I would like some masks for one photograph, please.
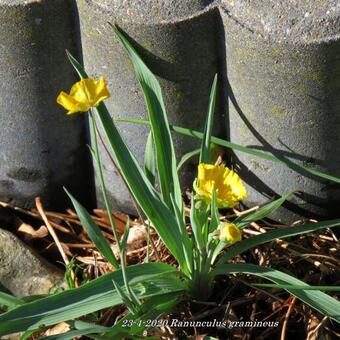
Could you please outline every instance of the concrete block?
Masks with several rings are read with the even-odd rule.
[[[78,79],[66,57],[65,48],[78,55],[74,1],[63,0],[25,1],[21,0],[0,0],[0,162],[0,199],[28,208],[34,205],[34,196],[41,196],[45,205],[57,209],[70,205],[62,188],[63,184],[88,206],[91,200],[91,170],[86,143],[85,114],[68,118],[65,112],[55,101],[59,91],[69,88]]]
[[[140,86],[136,80],[133,68],[125,52],[113,33],[107,22],[116,23],[135,41],[135,46],[147,64],[160,80],[170,123],[203,131],[207,111],[210,89],[214,75],[218,70],[219,57],[217,47],[217,30],[220,24],[220,18],[215,4],[208,0],[193,0],[187,1],[171,0],[163,1],[79,0],[78,4],[81,27],[81,34],[85,67],[90,75],[96,77],[103,75],[107,78],[112,97],[107,102],[108,108],[114,118],[146,118],[146,109]],[[123,183],[117,175],[106,153],[103,151],[105,176],[113,205],[126,212],[134,212],[129,195]],[[148,128],[129,124],[120,124],[119,127],[126,141],[141,164],[143,163],[145,145],[148,133]],[[174,134],[174,142],[178,157],[199,146],[199,141]],[[183,171],[182,182],[184,187],[192,187],[193,176],[196,171],[196,165],[192,161]],[[224,135],[225,119],[222,110],[217,109],[214,134]]]
[[[328,0],[318,1],[305,1],[291,0],[274,2],[267,0],[242,1],[238,0],[224,0],[220,8],[223,20],[226,57],[226,70],[229,83],[225,85],[229,98],[230,140],[234,142],[269,151],[278,156],[287,158],[304,165],[340,176],[340,57],[340,41],[339,37],[340,7],[337,1]],[[285,221],[290,221],[294,218],[307,217],[323,218],[338,215],[340,196],[339,185],[302,172],[298,173],[282,165],[237,152],[234,156],[234,164],[243,179],[247,182],[250,194],[247,204],[252,205],[261,202],[274,195],[299,189],[303,193],[294,197],[275,217]]]

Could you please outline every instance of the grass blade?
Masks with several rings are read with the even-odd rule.
[[[284,288],[290,293],[295,296],[308,305],[323,314],[340,323],[340,302],[328,295],[320,291],[314,290],[309,290],[309,285],[298,279],[287,274],[274,269],[250,264],[223,264],[216,267],[211,274],[214,276],[232,273],[243,273],[258,276],[276,283],[280,285],[293,285],[305,287],[307,289],[294,289]]]
[[[11,309],[23,304],[24,304],[24,301],[14,296],[0,291],[0,306],[3,306],[7,308],[7,309]]]
[[[262,244],[273,241],[277,239],[281,239],[307,233],[312,232],[325,228],[329,228],[333,227],[340,226],[340,219],[331,220],[315,223],[307,224],[299,226],[289,227],[280,229],[276,229],[250,238],[242,241],[238,243],[231,247],[225,255],[219,259],[218,264],[224,263],[230,260],[235,256],[244,252],[245,251]]]
[[[249,224],[256,221],[260,220],[268,216],[279,208],[293,193],[294,192],[290,192],[277,199],[270,203],[266,204],[254,212],[249,213],[236,218],[233,222],[233,223],[237,224],[240,229],[244,228]]]
[[[211,136],[213,125],[215,108],[216,104],[216,98],[217,78],[217,74],[215,74],[211,90],[209,102],[208,112],[205,125],[203,138],[202,141],[201,147],[200,158],[199,162],[202,163],[209,163],[213,160],[209,159],[211,158],[210,151],[211,140]]]
[[[200,149],[196,149],[196,150],[191,151],[183,155],[180,160],[177,166],[177,170],[179,173],[181,169],[188,160],[189,162],[189,160],[197,155],[199,155],[201,151]]]
[[[253,283],[252,285],[256,287],[267,288],[278,288],[294,290],[293,289],[301,290],[299,289],[307,290],[311,290],[330,291],[340,291],[340,286],[311,286],[307,287],[303,285],[299,285],[279,284],[263,284]]]
[[[104,103],[102,101],[96,109],[99,119],[107,137],[110,146],[117,159],[122,174],[133,195],[145,214],[153,225],[164,243],[179,263],[184,273],[188,273],[188,268],[186,263],[182,244],[177,244],[180,238],[179,229],[176,219],[172,211],[163,203],[155,189],[151,185],[136,159],[124,142],[109,113]],[[87,78],[87,75],[79,63],[74,62],[75,59],[70,58],[73,67],[77,69],[77,72]]]
[[[117,270],[90,282],[78,288],[69,290],[22,305],[6,313],[0,315],[0,337],[9,334],[38,328],[41,325],[50,326],[64,321],[71,320],[90,313],[122,303],[121,299],[113,287],[111,279],[115,280],[122,288],[124,284],[121,270]],[[129,282],[134,291],[140,298],[145,299],[150,297],[178,291],[185,291],[185,287],[181,281],[175,274],[177,272],[176,268],[170,266],[162,263],[150,263],[146,264],[133,265],[126,268],[128,275],[132,278]]]
[[[115,268],[119,268],[119,264],[108,242],[97,225],[96,225],[91,217],[84,207],[65,189],[64,189],[71,200],[73,205],[82,224],[90,238],[100,252]],[[115,241],[118,242],[118,240]]]
[[[44,337],[38,339],[51,340],[70,340],[83,336],[93,334],[99,334],[104,333],[105,329],[109,332],[110,328],[93,325],[93,327],[79,330],[73,330],[65,333]]]
[[[282,163],[286,165],[290,168],[296,171],[304,171],[315,176],[338,183],[340,183],[340,178],[315,169],[298,164],[292,161],[275,156],[269,152],[261,151],[248,147],[243,146],[217,137],[212,136],[211,141],[215,144],[231,149],[243,152],[243,153],[250,154],[263,159],[276,162]],[[177,126],[170,125],[170,130],[180,134],[199,139],[203,139],[203,133],[198,131]],[[130,119],[120,119],[115,121],[144,125],[150,125],[149,121],[140,119]]]
[[[206,244],[202,233],[202,229],[203,229],[205,224],[207,224],[207,219],[208,215],[207,214],[204,210],[195,208],[195,206],[194,195],[192,194],[191,198],[190,219],[192,229],[196,244],[197,248],[199,249],[200,253],[204,253],[205,245]]]
[[[217,229],[220,223],[220,215],[217,206],[217,200],[216,191],[214,187],[212,194],[211,207],[211,221],[209,227],[209,233],[211,233]],[[206,240],[207,242],[207,239]]]
[[[157,168],[156,170],[156,161],[154,148],[153,141],[152,131],[150,131],[147,141],[145,150],[144,163],[144,171],[153,188],[155,185]]]
[[[112,328],[112,330],[104,334],[100,337],[95,338],[100,340],[107,339],[113,339],[124,338],[124,336],[142,335],[145,329],[145,325],[152,320],[157,320],[160,316],[171,312],[178,302],[183,293],[180,292],[175,292],[151,298],[143,304],[142,309],[142,313],[138,315],[134,315],[130,314],[125,317],[117,322]]]
[[[183,204],[179,180],[176,167],[176,160],[175,153],[162,94],[161,88],[156,78],[139,56],[131,44],[127,35],[121,29],[114,25],[111,27],[125,48],[135,69],[136,75],[142,88],[146,102],[148,112],[155,144],[158,170],[161,189],[163,198],[168,207],[172,207],[171,200],[171,194],[175,199],[176,204],[182,213],[183,211]]]

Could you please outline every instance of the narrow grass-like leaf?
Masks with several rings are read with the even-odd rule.
[[[326,173],[312,168],[301,165],[292,161],[275,156],[268,152],[257,150],[253,148],[244,146],[216,137],[212,136],[211,141],[215,144],[223,146],[227,148],[243,152],[243,153],[250,154],[263,159],[276,162],[282,163],[286,165],[290,168],[296,171],[304,171],[311,174],[324,179],[329,180],[333,182],[340,183],[340,178]],[[170,125],[170,130],[180,134],[199,139],[203,139],[203,133],[195,130],[190,129],[172,125]],[[136,119],[128,119],[120,119],[115,121],[144,125],[148,125],[150,124],[148,120]]]
[[[118,233],[117,232],[114,218],[112,212],[111,206],[108,195],[105,183],[102,164],[99,150],[97,137],[97,133],[101,133],[97,129],[92,109],[91,109],[89,113],[89,117],[91,141],[91,145],[90,150],[92,154],[93,159],[95,162],[96,168],[95,166],[97,176],[100,184],[101,193],[104,200],[106,210],[112,230],[114,236],[120,253],[121,253],[121,247]],[[116,269],[119,267],[115,267]]]
[[[12,295],[2,292],[0,292],[0,306],[4,306],[9,309],[11,309],[20,305],[24,304],[24,301]]]
[[[123,289],[119,286],[118,282],[117,284],[113,278],[112,282],[116,291],[123,303],[128,309],[132,314],[135,314],[137,310],[136,311],[136,306],[134,306],[134,303],[133,303],[128,295],[130,293],[123,291]],[[126,286],[125,287],[126,289]]]
[[[188,160],[189,162],[189,160],[197,155],[199,155],[201,150],[200,149],[196,149],[196,150],[191,151],[183,155],[178,163],[177,167],[177,171],[180,172],[181,169]]]
[[[87,328],[79,330],[73,330],[65,333],[44,337],[38,339],[51,340],[71,340],[77,338],[81,336],[104,333],[104,331],[109,331],[110,329],[109,327],[105,327],[93,325],[91,328]]]
[[[106,339],[113,339],[124,338],[124,334],[126,336],[142,335],[146,327],[154,320],[156,321],[160,316],[171,312],[178,302],[182,296],[182,292],[176,292],[154,297],[152,297],[146,301],[142,306],[141,313],[140,315],[134,315],[130,314],[120,320],[113,326],[111,331],[107,332],[100,337],[95,337],[99,340]]]
[[[279,284],[265,284],[253,283],[252,285],[256,287],[267,288],[277,288],[294,290],[295,289],[299,290],[301,289],[306,290],[310,290],[329,291],[340,291],[340,286],[311,286],[307,287],[304,285],[299,285]]]
[[[178,240],[180,239],[179,228],[176,226],[177,222],[172,210],[171,210],[163,203],[155,189],[151,185],[145,175],[134,156],[124,142],[111,117],[104,103],[102,101],[96,109],[98,116],[107,137],[108,142],[117,159],[122,174],[133,195],[145,214],[153,225],[164,243],[180,264],[181,268],[184,272],[188,273],[182,244],[178,244]],[[87,78],[87,75],[81,67],[79,63],[74,63],[74,59],[69,58],[74,68],[78,69],[77,72]]]
[[[217,76],[217,73],[214,78],[212,86],[210,95],[209,102],[208,112],[205,125],[203,138],[202,140],[200,156],[200,163],[210,163],[211,161],[210,156],[211,135],[213,126],[216,101]]]
[[[197,247],[199,249],[200,253],[203,253],[205,248],[205,244],[203,235],[202,230],[207,222],[208,215],[207,214],[203,209],[196,208],[195,205],[194,196],[192,193],[191,198],[190,219],[192,229]]]
[[[157,168],[156,170],[156,161],[154,148],[153,141],[152,131],[150,131],[148,137],[145,150],[144,163],[144,169],[146,176],[154,188],[155,185]]]
[[[171,201],[173,205],[173,209],[176,217],[177,223],[180,229],[181,239],[180,238],[184,252],[184,254],[189,272],[192,273],[193,262],[192,255],[193,248],[192,241],[189,237],[188,233],[186,229],[185,221],[182,213],[179,209],[175,202],[171,194]]]
[[[73,66],[78,75],[81,79],[88,78],[88,76],[84,70],[82,65],[76,60],[68,50],[66,50],[66,53],[68,58],[70,62]]]
[[[209,227],[209,233],[211,233],[215,230],[216,230],[220,223],[220,215],[217,206],[217,202],[216,191],[214,187],[212,194],[211,207],[211,221]]]
[[[74,319],[87,314],[123,303],[112,284],[112,278],[122,287],[124,283],[121,270],[117,270],[90,282],[78,288],[69,290],[22,305],[10,311],[0,315],[0,337],[9,334],[37,328],[41,325],[49,326],[61,322]],[[163,263],[150,263],[146,264],[133,265],[126,268],[127,274],[131,277],[130,284],[134,291],[141,299],[172,292],[185,291],[186,288],[179,278],[174,275],[177,271],[175,268]]]
[[[157,167],[159,175],[159,179],[163,198],[169,208],[171,206],[171,194],[175,199],[176,204],[181,211],[183,211],[183,203],[178,175],[177,173],[175,153],[162,94],[161,88],[157,79],[140,57],[130,42],[128,37],[121,29],[114,25],[111,26],[116,35],[122,43],[126,50],[134,67],[137,78],[139,81],[143,91],[151,124],[155,144],[157,160]]]
[[[71,200],[73,205],[82,224],[90,238],[100,252],[115,268],[119,268],[119,265],[111,248],[107,240],[106,240],[98,226],[95,223],[89,214],[83,206],[65,189],[67,194]]]
[[[36,333],[40,333],[46,331],[47,329],[46,327],[42,326],[41,327],[31,330],[29,330],[25,332],[20,335],[20,340],[31,340],[33,335]]]
[[[287,274],[274,269],[250,264],[220,264],[211,273],[212,276],[234,273],[241,273],[253,275],[261,277],[276,283],[276,284],[283,285],[287,284],[290,285],[303,286],[308,289],[294,289],[284,288],[290,293],[295,296],[308,305],[323,314],[340,323],[340,302],[328,295],[320,291],[314,290],[308,290],[309,285],[298,279]]]
[[[266,204],[254,212],[249,213],[236,218],[233,222],[233,223],[237,224],[240,229],[244,229],[247,225],[251,223],[265,218],[278,209],[293,193],[294,192],[290,192],[277,199],[272,202]]]
[[[273,241],[277,239],[281,239],[307,233],[312,232],[325,228],[329,228],[333,227],[340,226],[340,219],[334,219],[336,220],[322,221],[324,222],[313,223],[297,226],[277,229],[255,236],[237,243],[229,249],[228,249],[227,253],[218,260],[218,264],[224,263],[230,260],[235,256],[255,247],[262,244]]]
[[[126,261],[127,244],[130,228],[130,219],[128,218],[126,222],[124,233],[121,243],[121,261],[122,273],[127,294],[128,297],[131,302],[132,306],[136,306],[140,305],[140,302],[138,298],[131,288],[130,286],[128,277],[126,271],[127,264]],[[116,290],[119,291],[119,288]],[[114,284],[116,285],[115,281]]]

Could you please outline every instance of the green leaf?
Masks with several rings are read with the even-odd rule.
[[[192,192],[191,197],[190,219],[190,220],[193,233],[197,247],[200,251],[201,255],[203,252],[204,254],[205,244],[202,231],[204,228],[205,224],[207,224],[208,215],[205,210],[205,209],[196,208],[193,194]]]
[[[45,337],[45,336],[38,339],[57,340],[71,340],[77,337],[88,335],[90,335],[92,339],[93,335],[100,334],[111,331],[112,328],[106,327],[101,326],[84,322],[80,321],[74,321],[70,322],[69,322],[75,329],[72,330],[61,334],[53,335]]]
[[[196,150],[191,151],[183,155],[180,160],[177,167],[177,171],[180,172],[181,168],[183,167],[185,163],[195,156],[200,154],[201,150],[200,149],[196,149]]]
[[[24,304],[24,301],[12,295],[2,292],[0,292],[0,306],[4,306],[8,308],[9,309],[13,309],[13,308],[18,306]]]
[[[138,163],[136,159],[124,142],[111,117],[104,103],[102,101],[96,109],[98,116],[106,135],[108,142],[117,159],[122,174],[133,195],[145,214],[148,218],[167,247],[180,264],[182,270],[188,274],[188,269],[184,254],[183,245],[177,241],[180,239],[179,229],[176,219],[172,211],[163,203],[155,189],[151,185]],[[78,69],[78,73],[87,77],[86,73],[81,67],[79,63],[74,63],[74,59],[70,59],[73,66]]]
[[[253,275],[261,277],[280,285],[284,285],[286,284],[306,287],[306,289],[294,289],[284,288],[290,293],[295,296],[308,305],[323,314],[340,323],[340,302],[328,295],[320,291],[314,290],[309,290],[309,285],[298,279],[287,274],[271,268],[268,268],[250,264],[221,264],[214,269],[211,274],[213,276],[234,273],[241,273]]]
[[[64,321],[71,320],[90,313],[107,308],[123,303],[112,284],[113,279],[122,287],[124,283],[121,270],[117,270],[90,282],[78,288],[69,290],[22,305],[10,311],[0,315],[0,337],[12,333],[35,329],[41,325],[50,326]],[[170,266],[162,263],[149,263],[130,266],[126,268],[128,276],[133,279],[129,282],[135,293],[142,299],[177,291],[185,291],[186,288],[180,279],[175,275],[177,272],[176,268]]]
[[[252,285],[256,287],[267,288],[273,288],[277,289],[278,288],[294,290],[294,289],[301,290],[301,289],[306,290],[311,290],[330,291],[340,291],[340,286],[311,286],[307,287],[304,285],[299,285],[279,284],[266,284],[252,283]]]
[[[214,187],[212,195],[211,208],[211,221],[209,227],[209,233],[211,233],[218,228],[218,227],[220,223],[220,215],[217,206],[217,202],[216,191]]]
[[[217,78],[217,74],[215,74],[212,86],[210,95],[208,112],[205,125],[203,138],[202,140],[200,156],[200,163],[210,163],[211,161],[210,156],[211,135],[213,126],[215,106],[216,104],[216,98]]]
[[[73,205],[82,224],[90,238],[100,252],[116,269],[119,265],[111,248],[107,240],[106,240],[98,226],[96,225],[91,217],[84,207],[65,189],[64,189],[71,200]]]
[[[340,225],[340,219],[333,220],[325,221],[322,222],[314,223],[291,227],[276,229],[241,241],[237,243],[233,246],[229,248],[227,253],[219,259],[218,264],[226,262],[232,259],[233,257],[257,246],[277,239],[281,239],[307,233],[316,231],[324,228],[328,228],[335,227]]]
[[[71,340],[77,337],[93,334],[100,334],[105,332],[103,331],[109,331],[111,328],[93,325],[91,328],[87,328],[79,330],[74,330],[67,332],[61,334],[44,337],[38,339],[51,340]]]
[[[117,292],[117,293],[122,301],[131,313],[135,314],[136,310],[136,307],[129,296],[129,292],[127,290],[126,292],[121,288],[119,284],[114,281],[116,280],[112,280],[114,287]],[[125,287],[126,289],[126,286]]]
[[[145,150],[144,163],[144,171],[148,179],[153,187],[155,186],[156,176],[156,161],[154,149],[152,131],[150,131],[147,141]]]
[[[134,67],[137,78],[139,81],[143,91],[146,103],[150,121],[156,149],[157,165],[159,175],[159,179],[163,198],[168,207],[172,207],[171,200],[171,194],[175,199],[176,205],[183,212],[183,204],[179,180],[176,167],[176,158],[165,107],[162,94],[161,88],[157,79],[145,64],[131,44],[127,35],[119,28],[115,25],[111,25],[113,30],[125,48]]]
[[[126,222],[124,233],[121,243],[121,261],[122,273],[125,286],[127,292],[126,297],[130,300],[130,304],[133,309],[130,309],[130,311],[135,311],[137,307],[141,304],[138,298],[134,293],[130,286],[128,276],[127,278],[126,267],[127,267],[126,260],[127,242],[129,234],[130,228],[130,219],[128,218]],[[121,291],[119,286],[114,280],[113,282],[119,294]],[[121,294],[120,294],[120,296],[125,296]]]
[[[290,168],[294,170],[299,172],[304,171],[315,176],[338,183],[340,183],[340,178],[326,173],[312,168],[301,165],[287,159],[281,158],[274,155],[268,152],[260,151],[250,147],[246,147],[217,137],[211,137],[211,141],[215,144],[231,149],[243,152],[243,153],[250,154],[263,159],[276,162],[282,163],[286,165]],[[203,139],[203,133],[195,130],[190,129],[172,125],[170,125],[170,130],[180,134],[199,139]],[[115,121],[144,125],[150,125],[149,121],[140,119],[120,119]]]
[[[100,186],[106,209],[114,237],[120,253],[121,253],[121,247],[118,233],[116,229],[115,223],[106,187],[105,182],[100,155],[98,145],[97,136],[97,132],[100,133],[97,129],[95,121],[93,115],[92,108],[89,113],[89,117],[91,141],[91,145],[90,150],[96,166],[95,169],[99,180]],[[117,261],[112,262],[115,269],[119,268]]]
[[[132,336],[135,335],[142,335],[146,325],[148,321],[152,320],[156,320],[163,315],[171,312],[181,299],[183,294],[180,292],[175,292],[162,295],[156,297],[152,297],[146,301],[142,306],[141,313],[138,315],[134,315],[130,314],[118,321],[112,328],[112,330],[104,334],[100,337],[95,339],[113,339],[122,338],[128,335]]]
[[[171,201],[173,205],[173,209],[175,213],[177,224],[178,225],[180,229],[179,231],[181,236],[180,239],[184,252],[184,254],[189,272],[192,273],[192,268],[193,262],[192,254],[193,248],[192,241],[189,237],[186,227],[185,221],[182,213],[177,206],[171,194]]]
[[[254,212],[249,213],[236,218],[233,222],[233,223],[237,224],[240,229],[244,228],[249,224],[256,221],[260,220],[268,216],[279,208],[293,193],[294,192],[290,192],[277,199],[272,202],[269,203],[258,209]]]
[[[72,55],[67,49],[66,52],[68,58],[70,62],[73,66],[78,75],[81,79],[88,78],[87,74],[86,73],[83,68],[83,67]]]
[[[40,333],[45,331],[47,330],[46,327],[42,326],[41,327],[31,330],[29,330],[25,332],[20,335],[20,340],[31,340],[33,335],[36,333]]]

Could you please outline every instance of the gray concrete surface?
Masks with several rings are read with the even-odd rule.
[[[65,55],[65,49],[70,49],[73,53],[78,54],[76,47],[76,22],[73,1],[62,0],[24,1],[0,0],[0,7],[0,199],[27,208],[34,205],[34,196],[41,195],[45,206],[57,209],[70,205],[62,188],[63,184],[86,204],[90,204],[91,182],[91,169],[88,159],[88,152],[86,146],[85,115],[67,117],[65,110],[56,103],[56,97],[61,90],[68,90],[77,78]]]
[[[85,66],[91,77],[106,76],[112,96],[106,103],[114,118],[146,118],[146,110],[143,97],[132,66],[124,50],[115,37],[107,22],[116,23],[132,37],[138,51],[160,81],[171,123],[199,130],[203,130],[212,78],[217,71],[220,75],[219,102],[216,116],[214,133],[240,144],[253,146],[261,150],[269,150],[276,155],[340,176],[339,130],[340,126],[340,57],[340,5],[336,0],[312,1],[288,0],[277,2],[266,0],[189,0],[185,1],[175,0],[76,0],[80,17],[81,43],[74,29],[77,25],[73,1],[18,1],[0,0],[0,76],[0,133],[0,198],[28,207],[34,196],[41,193],[53,203],[61,200],[60,184],[66,184],[84,204],[87,198],[88,168],[86,158],[83,116],[67,118],[63,110],[54,103],[60,89],[68,89],[76,78],[64,56],[64,47],[76,51],[76,44],[82,44]],[[248,185],[249,193],[248,205],[262,203],[268,198],[293,190],[301,191],[274,217],[287,221],[301,216],[323,218],[336,215],[340,197],[339,185],[302,172],[298,173],[283,166],[240,153],[232,155],[232,163]],[[128,193],[102,147],[105,177],[113,206],[126,212],[134,212]],[[148,128],[123,123],[119,125],[125,139],[142,165]],[[177,157],[197,147],[200,142],[174,134]],[[196,169],[194,160],[184,169],[182,180],[184,187],[190,187]]]
[[[136,42],[135,46],[147,64],[160,80],[170,123],[201,130],[203,129],[208,106],[210,90],[214,74],[218,71],[217,29],[221,23],[217,10],[211,1],[198,0],[186,1],[92,1],[79,0],[78,5],[80,18],[84,63],[89,74],[96,77],[103,75],[107,78],[112,97],[106,103],[114,118],[146,118],[146,109],[140,86],[135,77],[134,71],[125,51],[114,35],[107,22],[116,23]],[[102,150],[106,180],[110,191],[111,199],[114,206],[125,211],[134,212],[127,190],[117,175],[110,161]],[[142,165],[148,128],[127,124],[118,124],[123,136]],[[198,147],[200,142],[174,134],[174,142],[178,157],[184,153]],[[191,162],[184,170],[182,180],[184,186],[191,187],[196,167],[195,162]],[[216,116],[215,134],[224,134],[225,120],[219,107]]]
[[[231,141],[244,145],[253,146],[261,150],[269,150],[281,157],[285,157],[304,165],[340,176],[340,57],[340,42],[339,38],[340,26],[340,5],[335,1],[305,1],[291,0],[276,2],[259,0],[249,1],[229,1],[224,1],[220,11],[223,18],[226,56],[226,72],[229,83],[224,84],[229,96],[229,131]],[[295,196],[275,217],[285,221],[290,221],[301,216],[322,218],[338,215],[340,199],[339,185],[304,173],[297,173],[281,165],[237,152],[233,160],[234,165],[242,177],[247,182],[250,195],[247,203],[251,205],[264,202],[266,198],[294,190],[301,190],[301,194]]]

